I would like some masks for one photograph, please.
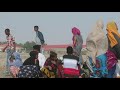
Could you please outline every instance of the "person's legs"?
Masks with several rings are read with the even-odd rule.
[[[9,73],[9,62],[8,61],[11,55],[12,51],[9,49],[6,50],[7,55],[6,62],[6,73]]]

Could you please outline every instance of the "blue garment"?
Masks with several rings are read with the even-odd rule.
[[[113,78],[114,76],[115,71],[116,69],[116,65],[115,65],[111,68],[113,69],[108,70],[108,73],[107,78]]]
[[[13,54],[15,58],[15,61],[12,63],[9,62],[10,67],[11,66],[15,66],[19,67],[23,65],[22,60],[19,53],[18,52],[14,52]]]
[[[101,70],[102,75],[104,78],[106,74],[107,75],[108,74],[107,65],[107,58],[106,54],[101,54],[103,55],[99,55],[97,58],[97,61],[98,59],[100,63],[101,61],[101,67],[98,69]]]
[[[94,77],[94,78],[101,78],[101,77],[106,77],[108,73],[108,70],[107,70],[107,58],[105,54],[99,55],[96,59],[96,61],[98,60],[99,63],[100,65],[100,67],[98,68],[95,66],[92,65],[92,58],[89,57],[89,59],[93,70],[93,74],[92,77]],[[98,63],[96,62],[96,63]]]
[[[6,49],[7,58],[6,59],[6,69],[8,72],[9,64],[9,59],[11,56],[13,52],[11,49]]]

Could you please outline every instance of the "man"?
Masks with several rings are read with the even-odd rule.
[[[10,29],[5,29],[6,38],[7,40],[7,44],[5,48],[3,50],[4,53],[6,49],[7,54],[6,67],[6,73],[9,73],[8,68],[9,68],[8,61],[10,57],[16,50],[15,38],[10,34]]]
[[[36,38],[35,39],[36,45],[41,45],[41,50],[43,55],[43,50],[44,52],[43,47],[45,44],[44,36],[43,36],[42,32],[39,31],[39,27],[38,26],[34,26],[34,30],[36,33]]]
[[[79,78],[80,76],[80,68],[79,61],[79,57],[78,57],[74,55],[73,54],[73,48],[70,46],[68,46],[67,49],[67,55],[64,55],[63,58],[63,63],[64,73],[65,77],[72,78]]]
[[[38,57],[40,69],[42,69],[44,66],[45,61],[46,61],[45,57],[41,52],[41,46],[39,45],[34,45],[33,48],[34,51],[38,51],[39,52]]]

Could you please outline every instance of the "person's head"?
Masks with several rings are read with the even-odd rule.
[[[39,29],[39,27],[38,26],[34,26],[34,31],[38,31]]]
[[[5,34],[9,36],[10,34],[10,29],[6,28],[8,29],[5,29]]]
[[[73,54],[73,48],[70,46],[68,46],[67,49],[67,54]]]
[[[113,31],[111,30],[118,31],[118,27],[116,23],[113,21],[109,22],[107,24],[107,29],[105,30],[110,30]]]
[[[73,29],[72,27],[72,31],[73,35],[80,35],[80,30],[78,28],[74,27]]]
[[[103,20],[98,20],[96,23],[97,27],[103,29],[104,27],[104,25]]]
[[[41,50],[41,45],[34,45],[33,48],[34,51],[38,51],[40,54]]]
[[[36,51],[31,51],[29,55],[31,56],[29,57],[32,57],[36,59],[38,58],[38,52]]]
[[[54,60],[58,59],[57,58],[57,53],[56,53],[52,51],[50,51],[50,58]]]

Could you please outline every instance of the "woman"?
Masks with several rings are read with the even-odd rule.
[[[16,76],[18,73],[20,66],[22,66],[23,62],[22,64],[22,60],[19,53],[18,52],[14,52],[12,56],[10,57],[9,64],[10,68],[10,72],[15,79],[16,77]]]
[[[97,77],[101,77],[106,75],[107,73],[106,62],[107,58],[105,54],[108,48],[109,47],[106,47],[108,43],[107,39],[106,38],[104,33],[103,28],[104,27],[103,22],[102,20],[98,20],[96,23],[95,27],[94,28],[92,32],[91,30],[91,32],[88,36],[86,42],[86,46],[87,52],[89,56],[89,60],[91,61],[93,68],[93,72],[96,78]]]
[[[17,76],[19,78],[38,78],[42,77],[42,73],[40,71],[39,62],[37,58],[38,58],[38,52],[36,51],[32,51],[30,53],[30,57],[28,59],[27,58],[23,64],[24,65],[20,67],[20,70]]]
[[[39,68],[40,68],[39,63],[38,56],[38,52],[36,51],[31,51],[30,53],[30,57],[24,61],[23,65],[35,65]]]
[[[73,42],[73,46],[75,55],[77,55],[79,58],[79,64],[82,64],[82,57],[81,52],[83,41],[80,31],[78,28],[74,27],[73,29],[72,27],[73,39],[72,37]]]
[[[108,78],[113,78],[113,76],[115,72],[116,68],[116,64],[118,61],[116,60],[120,59],[120,35],[118,31],[118,28],[115,22],[113,21],[109,22],[108,21],[107,27],[106,31],[107,30],[108,45],[108,50],[106,54],[107,54],[108,61],[107,62],[108,74]]]
[[[51,51],[50,53],[50,57],[48,58],[47,59],[44,65],[45,68],[49,70],[50,74],[50,77],[49,78],[53,77],[52,78],[58,77],[57,76],[57,68],[58,70],[57,65],[58,60],[57,55],[55,52]]]

